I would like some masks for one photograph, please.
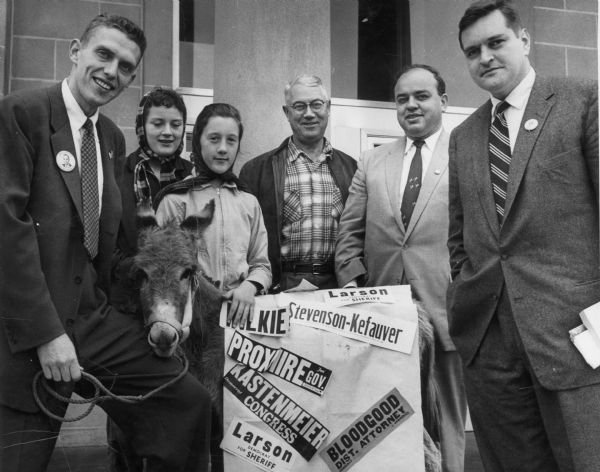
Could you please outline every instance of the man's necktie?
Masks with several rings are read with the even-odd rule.
[[[491,175],[491,180],[497,214],[500,223],[502,223],[504,216],[504,211],[507,193],[508,178],[511,158],[511,152],[509,136],[507,124],[504,112],[510,105],[506,102],[501,102],[497,105],[489,135],[489,156]]]
[[[94,126],[91,120],[87,119],[82,128],[81,163],[81,182],[83,205],[84,244],[92,259],[96,256],[98,251],[99,229],[99,203],[98,182],[97,163],[96,146],[94,136]]]
[[[411,163],[407,181],[403,196],[401,207],[401,216],[405,229],[408,226],[418,197],[421,186],[422,174],[422,167],[421,147],[426,143],[422,140],[415,140],[413,143],[416,149]]]

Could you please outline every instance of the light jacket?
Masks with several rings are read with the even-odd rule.
[[[260,207],[255,197],[249,193],[240,191],[235,185],[217,180],[194,188],[183,194],[167,194],[157,208],[156,216],[158,224],[162,226],[172,219],[180,223],[187,217],[201,212],[207,203],[214,198],[215,210],[212,222],[206,227],[201,236],[197,239],[199,264],[202,271],[215,282],[220,282],[220,288],[226,291],[237,287],[245,280],[257,282],[267,290],[271,284],[271,272],[267,247],[267,235]]]

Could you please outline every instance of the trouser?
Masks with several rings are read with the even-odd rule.
[[[183,378],[146,400],[135,404],[128,404],[113,400],[102,402],[101,406],[119,427],[137,455],[146,458],[147,471],[208,471],[211,422],[211,401],[205,388],[190,374],[186,374]],[[138,395],[147,393],[172,379],[181,371],[182,365],[176,358],[156,358],[147,342],[145,329],[140,322],[108,308],[101,318],[81,316],[76,319],[73,337],[79,361],[86,372],[95,376],[116,395]],[[0,471],[44,472],[49,461],[60,429],[60,422],[51,419],[42,412],[28,413],[0,406],[0,425],[2,441]],[[74,391],[83,396],[91,395],[90,384],[83,381],[76,384],[57,384],[59,389],[67,392]],[[63,416],[67,406],[43,394],[43,399],[53,412]]]
[[[464,472],[465,428],[467,405],[466,395],[463,378],[462,362],[457,351],[443,351],[440,346],[436,346],[434,376],[439,390],[441,446],[442,472]]]
[[[109,472],[144,472],[143,458],[137,456],[125,438],[123,433],[116,424],[116,423],[109,418],[107,420],[107,439],[108,445],[109,467]],[[219,447],[223,437],[222,419],[214,404],[212,410],[212,427],[210,445],[210,472],[223,472],[224,467],[223,460],[223,450]]]
[[[563,391],[551,391],[540,385],[527,358],[523,344],[517,330],[507,294],[504,289],[499,304],[477,355],[472,363],[464,367],[466,389],[473,426],[482,461],[487,472],[547,472],[560,471],[595,472],[600,471],[600,385],[592,385]]]

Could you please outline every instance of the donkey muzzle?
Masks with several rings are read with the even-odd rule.
[[[192,309],[191,286],[190,285],[183,315],[181,323],[177,318],[175,306],[167,303],[163,304],[159,303],[148,317],[146,325],[151,327],[148,334],[148,343],[153,349],[156,355],[163,357],[169,357],[173,355],[178,345],[188,337],[190,332],[190,326],[192,319]]]

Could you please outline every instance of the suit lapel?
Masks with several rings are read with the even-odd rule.
[[[474,121],[470,141],[465,147],[466,156],[472,163],[472,170],[471,181],[473,188],[478,193],[483,212],[493,233],[498,237],[500,228],[496,210],[491,181],[488,147],[489,129],[491,125],[491,117],[492,105],[490,99],[474,113],[478,115]]]
[[[552,97],[554,93],[551,87],[542,79],[538,79],[534,84],[520,125],[511,160],[505,208],[505,222],[507,218],[516,196],[518,189],[523,177],[535,144],[551,109],[554,103]],[[537,126],[531,130],[525,130],[524,125],[527,121],[532,119],[537,121]]]
[[[57,155],[60,151],[66,151],[72,155],[76,162],[76,152],[74,142],[66,109],[62,97],[61,88],[61,84],[58,84],[49,90],[51,114],[51,127],[54,132],[51,136],[51,145],[55,160]],[[61,176],[68,190],[75,207],[82,221],[83,219],[81,189],[81,180],[78,165],[71,171],[66,171],[59,169]]]
[[[422,186],[414,209],[406,231],[406,239],[409,237],[427,205],[435,189],[438,185],[443,175],[446,173],[448,164],[448,147],[449,135],[443,130],[432,154],[432,158],[426,171],[423,176]]]
[[[393,216],[404,239],[405,229],[401,218],[400,203],[401,199],[400,188],[400,182],[403,170],[404,153],[406,144],[406,137],[401,137],[389,149],[384,157],[385,161],[386,180],[386,184],[388,195],[391,204]]]

